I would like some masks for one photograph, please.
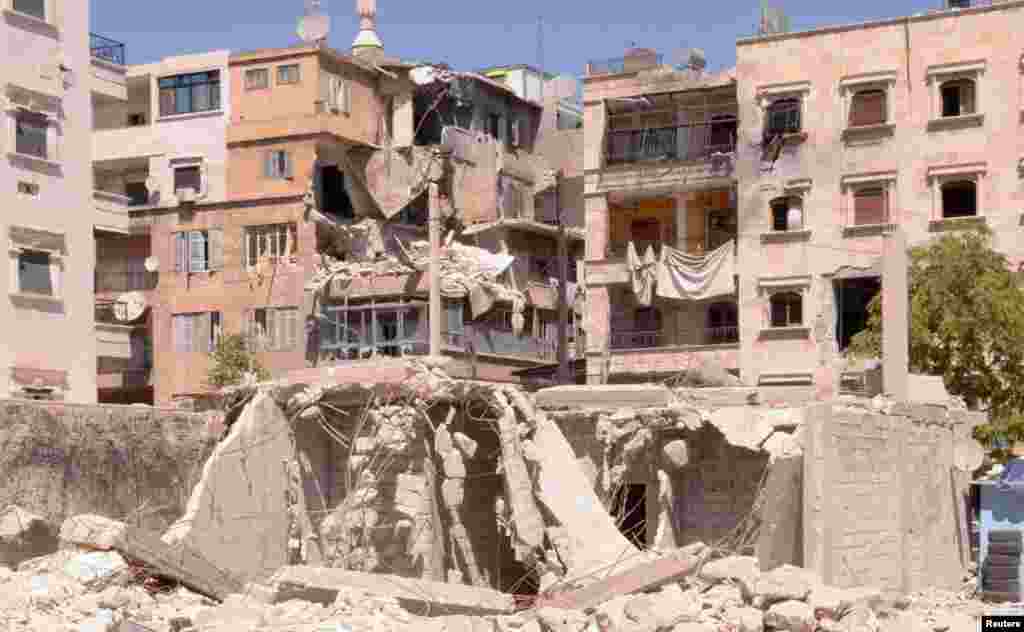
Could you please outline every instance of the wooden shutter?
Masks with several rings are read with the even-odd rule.
[[[858,191],[854,194],[854,225],[868,225],[883,224],[887,222],[887,196],[884,188],[875,187]]]
[[[221,270],[223,267],[223,233],[222,229],[212,229],[207,232],[208,238],[208,255],[209,257],[208,266],[210,270]]]
[[[855,94],[851,102],[850,117],[849,125],[854,126],[875,125],[885,123],[887,118],[886,105],[886,95],[884,91],[878,90],[871,90]]]

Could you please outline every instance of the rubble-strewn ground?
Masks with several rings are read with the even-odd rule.
[[[330,607],[295,599],[270,606],[245,595],[231,595],[221,604],[180,587],[146,584],[116,552],[63,551],[24,562],[14,571],[0,567],[0,629],[12,631],[91,631],[122,632],[210,630],[300,632],[442,631],[603,632],[759,632],[766,630],[861,632],[917,630],[923,632],[976,632],[981,614],[1024,609],[1024,604],[987,604],[973,598],[973,583],[966,581],[962,592],[929,591],[907,596],[884,595],[870,589],[843,590],[820,586],[810,572],[787,566],[765,573],[758,572],[754,558],[729,557],[705,565],[699,574],[653,592],[615,597],[591,611],[527,610],[515,615],[479,617],[429,615],[438,613],[406,611],[394,599],[343,589]]]

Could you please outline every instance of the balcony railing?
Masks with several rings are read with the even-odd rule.
[[[100,59],[121,66],[125,65],[125,44],[90,32],[90,47],[92,58]]]
[[[95,271],[94,292],[123,292],[152,290],[156,288],[158,280],[158,273],[144,270],[132,270],[126,271],[120,270],[110,271],[100,268]]]
[[[611,164],[658,160],[695,161],[709,159],[714,153],[729,153],[735,151],[736,127],[734,122],[730,123],[703,125],[694,125],[636,130],[610,131],[607,136],[607,162]]]
[[[709,327],[705,329],[705,339],[708,344],[725,344],[738,343],[739,339],[738,326],[719,326],[717,327]]]
[[[626,57],[620,57],[598,60],[592,60],[587,63],[587,75],[594,75],[617,74],[636,71],[661,66],[664,60],[663,54]]]
[[[615,349],[636,349],[653,348],[664,346],[665,336],[660,330],[628,330],[626,331],[611,332],[610,348]]]

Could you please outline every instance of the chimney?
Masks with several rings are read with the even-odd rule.
[[[356,0],[356,8],[360,21],[360,30],[353,43],[352,50],[353,55],[370,61],[379,60],[383,55],[383,44],[376,31],[376,17],[377,11],[376,0]]]

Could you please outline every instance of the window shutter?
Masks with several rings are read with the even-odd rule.
[[[351,104],[351,82],[348,80],[340,78],[341,98],[342,98],[341,111],[346,114],[350,114]]]
[[[860,191],[854,197],[854,225],[872,225],[885,223],[887,218],[886,207],[886,190],[879,188]]]
[[[187,233],[189,241],[189,254],[188,271],[193,273],[207,270],[206,243],[206,236],[200,231],[191,231]]]
[[[961,104],[960,115],[975,113],[975,104],[974,106],[975,96],[974,83],[969,81],[965,81],[960,85]]]
[[[192,351],[210,351],[210,343],[212,332],[211,328],[212,324],[211,319],[211,314],[207,312],[195,315],[194,318]]]
[[[853,126],[884,124],[887,116],[886,109],[886,96],[884,92],[874,90],[855,94],[851,102],[850,119],[849,124]]]
[[[320,91],[320,99],[324,106],[325,110],[330,107],[332,86],[331,75],[321,70],[319,77]]]
[[[289,152],[283,152],[284,170],[284,174],[283,174],[285,178],[293,178],[293,170],[292,157]]]
[[[180,232],[174,234],[175,262],[175,272],[181,272],[188,271],[189,267],[188,244],[188,233]]]
[[[274,177],[274,151],[268,151],[265,153],[264,166],[264,177],[269,178]]]
[[[185,322],[183,316],[179,315],[172,315],[173,343],[176,352],[186,352],[186,341]]]
[[[212,229],[208,231],[209,259],[208,265],[210,270],[221,270],[223,267],[223,233],[222,229]]]

